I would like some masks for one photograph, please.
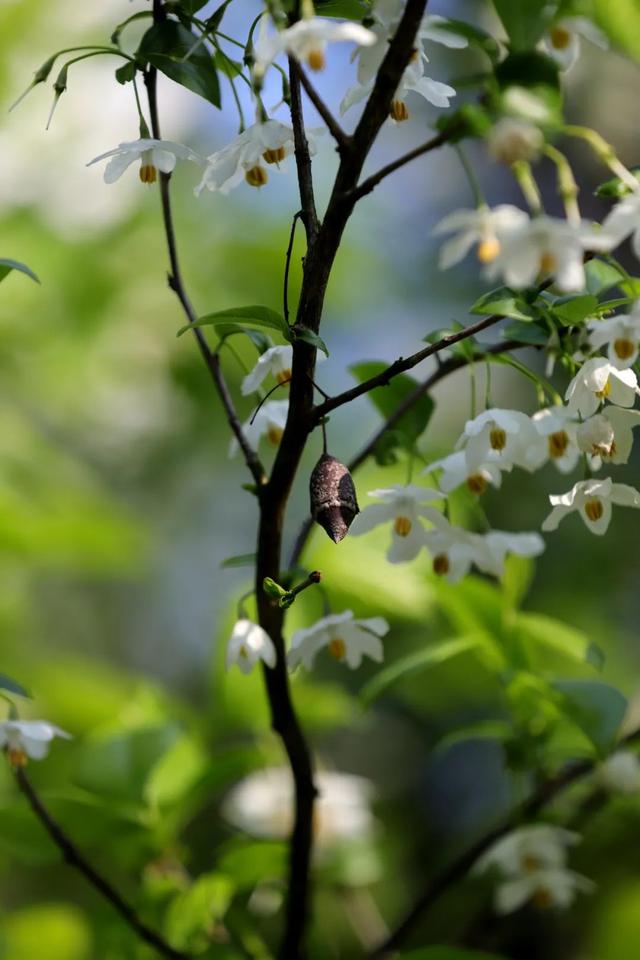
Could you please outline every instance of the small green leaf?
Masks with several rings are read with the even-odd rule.
[[[139,63],[150,63],[171,79],[212,103],[215,107],[220,107],[220,90],[213,58],[203,43],[198,44],[198,36],[181,24],[173,20],[167,20],[154,24],[143,36],[136,57]]]
[[[279,600],[288,596],[289,592],[274,580],[269,577],[264,577],[263,582],[263,591],[270,598]]]
[[[259,305],[248,306],[228,309],[208,314],[200,318],[193,324],[187,324],[178,331],[177,336],[180,336],[193,327],[215,326],[243,323],[278,331],[287,340],[291,340],[291,331],[284,318],[281,314],[267,307]]]
[[[288,852],[286,843],[272,841],[248,842],[243,839],[230,842],[222,852],[217,864],[220,871],[232,878],[239,889],[252,888],[258,884],[280,879],[286,870]]]
[[[314,347],[323,351],[328,358],[329,352],[324,342],[320,337],[320,336],[305,327],[295,326],[292,331],[296,340],[297,339],[302,340]]]
[[[549,331],[533,322],[516,320],[506,325],[502,331],[502,335],[505,339],[512,340],[516,340],[528,344],[538,346],[545,346],[549,339]]]
[[[13,270],[23,273],[38,283],[40,283],[39,279],[37,276],[28,266],[21,262],[12,259],[4,258],[0,258],[0,282]]]
[[[188,15],[190,16],[198,12],[203,7],[207,4],[207,0],[175,0],[178,7]],[[226,7],[226,4],[222,5]]]
[[[436,945],[405,952],[399,955],[400,960],[507,960],[504,957],[496,954],[463,949],[449,946],[439,946]]]
[[[252,342],[260,354],[264,353],[268,349],[273,345],[269,337],[257,330],[233,323],[225,324],[223,323],[216,326],[216,331],[220,339],[220,347],[228,337],[239,334],[247,336]]]
[[[360,21],[365,17],[371,14],[369,5],[358,0],[317,0],[316,5],[316,9],[319,16],[337,18],[349,20]]]
[[[211,942],[211,929],[213,922],[221,920],[228,908],[234,893],[235,885],[230,877],[220,874],[213,873],[198,877],[188,889],[177,896],[170,904],[166,918],[166,932],[169,942],[177,949],[200,953],[208,948]]]
[[[579,325],[587,318],[593,315],[599,305],[596,296],[592,294],[586,294],[584,295],[563,297],[555,301],[552,306],[552,311],[554,315],[560,322],[564,326],[570,326]]]
[[[412,449],[417,439],[427,427],[434,409],[434,402],[428,394],[421,395],[407,412],[400,418],[393,428],[396,439],[396,445]],[[389,384],[370,391],[367,396],[385,419],[391,416],[407,397],[420,388],[418,381],[406,374],[400,374],[392,379]],[[387,368],[388,364],[378,361],[370,361],[354,365],[348,368],[360,383],[381,373]],[[387,446],[387,456],[391,449]]]
[[[599,197],[618,199],[631,192],[630,187],[625,184],[619,177],[613,177],[603,182],[595,189],[594,194]],[[640,167],[632,167],[629,171],[640,181]]]
[[[220,50],[216,50],[213,57],[216,68],[227,77],[232,80],[242,75],[243,63],[234,60]]]
[[[627,709],[627,700],[618,689],[601,681],[589,680],[554,681],[553,686],[561,695],[565,715],[574,722],[593,744],[601,755],[607,755],[614,747]]]
[[[535,309],[528,304],[522,295],[506,287],[499,287],[481,296],[472,306],[469,312],[473,314],[490,315],[494,314],[522,321],[529,321],[535,319],[538,315]]]
[[[553,14],[553,6],[537,0],[494,0],[494,5],[508,35],[512,49],[531,51],[535,46],[547,27],[551,17],[549,11]]]
[[[442,663],[458,655],[472,651],[483,645],[482,641],[476,636],[471,635],[447,640],[414,653],[402,658],[376,674],[362,689],[360,695],[365,705],[369,705],[401,679]]]
[[[31,698],[31,694],[20,684],[16,681],[4,674],[0,674],[0,690],[3,690],[7,692],[27,698]]]
[[[134,80],[137,66],[135,61],[127,61],[126,63],[115,70],[115,76],[118,83],[123,84]]]
[[[593,0],[594,12],[598,24],[607,34],[613,43],[635,59],[640,61],[640,6],[637,0]]]
[[[505,742],[513,737],[513,727],[511,722],[497,720],[486,720],[449,732],[437,742],[434,749],[443,752],[450,749],[458,744],[472,740],[494,740]]]
[[[620,271],[609,263],[606,263],[602,260],[595,258],[587,263],[585,267],[586,281],[586,286],[589,293],[597,296],[606,291],[619,285],[623,277]]]
[[[542,647],[553,650],[579,663],[593,662],[595,645],[591,642],[587,635],[566,623],[562,621],[543,614],[533,613],[519,613],[515,621],[514,629],[519,637],[534,648]]]
[[[256,561],[256,552],[228,557],[220,563],[220,569],[228,569],[241,567],[254,566]]]

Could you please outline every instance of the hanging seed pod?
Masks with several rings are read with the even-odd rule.
[[[318,461],[310,477],[311,514],[314,520],[324,528],[330,538],[337,544],[345,537],[353,520],[359,511],[354,483],[347,467],[333,456],[323,454]]]

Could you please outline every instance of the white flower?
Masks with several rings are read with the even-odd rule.
[[[603,222],[601,232],[604,238],[609,238],[609,248],[613,248],[621,243],[627,237],[632,236],[631,246],[636,257],[640,259],[640,184],[637,189],[621,199],[612,209]]]
[[[607,406],[602,413],[594,415],[577,427],[576,437],[579,448],[590,456],[592,468],[597,469],[601,466],[602,461],[617,464],[627,463],[633,446],[633,429],[640,424],[640,411],[632,410],[614,406]]]
[[[257,447],[263,435],[264,435],[272,446],[278,446],[282,437],[288,413],[288,400],[275,401],[267,400],[252,417],[243,424],[243,431],[247,440],[251,446]],[[234,436],[231,441],[229,448],[229,456],[234,457],[240,447]]]
[[[496,912],[500,914],[510,913],[530,902],[535,906],[542,909],[552,908],[567,909],[573,902],[579,892],[590,893],[596,888],[593,882],[583,876],[565,868],[545,868],[526,873],[500,883],[496,888],[494,904]]]
[[[608,49],[608,40],[604,33],[597,28],[588,18],[579,16],[560,18],[549,28],[542,41],[546,51],[560,66],[564,70],[568,70],[578,59],[581,37],[603,49]]]
[[[436,14],[426,14],[423,18],[417,36],[420,41],[438,43],[450,49],[465,49],[468,45],[468,40],[460,34],[449,28],[448,25],[451,22],[446,18]]]
[[[256,663],[260,660],[272,668],[276,665],[276,651],[272,640],[262,627],[245,618],[241,618],[234,625],[227,649],[226,658],[226,670],[236,663],[241,671],[246,674],[250,673]]]
[[[605,399],[618,406],[633,407],[637,390],[637,379],[635,373],[629,369],[620,370],[604,358],[597,357],[586,361],[568,385],[565,395],[569,409],[585,419],[591,416]]]
[[[501,276],[507,285],[516,289],[522,289],[533,285],[540,275],[553,278],[560,289],[567,293],[582,290],[586,284],[583,259],[585,246],[594,248],[606,242],[606,238],[598,238],[588,224],[573,225],[563,219],[540,215],[530,220],[519,229],[510,233],[508,243],[503,244],[498,256],[487,264],[485,274],[491,280]]]
[[[501,471],[499,465],[495,463],[481,463],[473,467],[469,467],[464,451],[458,451],[444,458],[433,462],[422,471],[423,474],[429,474],[436,470],[442,470],[438,485],[445,493],[449,493],[464,483],[473,494],[482,495],[489,484],[499,489],[501,482]]]
[[[139,176],[143,183],[154,183],[157,177],[157,170],[167,174],[173,171],[178,159],[190,160],[202,165],[205,160],[189,148],[181,144],[170,141],[147,138],[142,138],[135,141],[122,143],[117,147],[95,158],[86,165],[89,166],[105,159],[110,158],[105,168],[103,180],[107,183],[113,183],[137,160],[141,161]]]
[[[262,353],[253,369],[243,379],[241,391],[245,396],[257,391],[265,379],[269,374],[273,375],[277,383],[282,384],[287,383],[291,378],[292,346],[274,346]]]
[[[588,321],[587,326],[590,346],[596,350],[608,345],[608,358],[613,365],[620,369],[629,368],[634,364],[638,356],[640,340],[640,312],[636,310],[629,314],[623,314],[605,319],[595,319]]]
[[[510,471],[514,464],[527,469],[536,469],[537,463],[530,465],[531,445],[536,435],[529,417],[520,411],[491,408],[466,423],[464,430],[457,444],[457,448],[463,447],[469,469],[474,470],[481,464],[494,463],[498,464],[500,469]]]
[[[607,758],[599,767],[596,773],[596,778],[602,787],[610,792],[627,794],[640,792],[640,761],[634,752],[624,749],[617,751]]]
[[[571,472],[577,464],[580,454],[577,439],[578,425],[575,420],[576,414],[565,407],[555,406],[537,411],[531,418],[532,424],[542,440],[543,447],[541,451],[537,451],[532,447],[530,451],[531,461],[539,467],[549,459],[561,473]]]
[[[380,638],[388,632],[390,626],[384,618],[354,619],[352,611],[348,610],[340,614],[333,614],[319,620],[311,627],[298,630],[294,632],[288,657],[289,666],[293,669],[302,661],[307,669],[311,669],[316,655],[322,648],[327,647],[330,655],[339,662],[346,662],[351,669],[358,668],[364,655],[378,662],[383,661],[383,647]]]
[[[409,119],[409,112],[405,100],[409,92],[414,92],[420,95],[434,106],[441,108],[447,108],[451,97],[456,95],[455,89],[449,85],[433,79],[425,75],[424,68],[424,59],[416,55],[415,59],[405,68],[393,98],[390,109],[390,118],[397,122]],[[354,105],[367,97],[373,88],[374,78],[364,84],[359,84],[348,90],[340,104],[340,113],[343,114]]]
[[[544,144],[544,136],[539,128],[526,120],[510,117],[504,117],[494,124],[486,139],[489,152],[493,158],[508,165],[520,160],[530,161],[537,157]]]
[[[493,530],[483,535],[478,535],[478,547],[475,558],[476,566],[483,572],[496,577],[502,576],[504,572],[504,565],[507,554],[513,554],[524,557],[532,557],[539,556],[544,550],[545,546],[544,541],[540,535],[534,532],[512,533],[504,531]]]
[[[424,537],[425,544],[432,557],[432,570],[438,576],[443,576],[453,583],[457,582],[468,574],[473,564],[486,558],[485,550],[478,535],[456,526],[450,524],[444,516],[440,515],[438,520],[434,520],[434,529],[425,532]]]
[[[445,498],[443,494],[438,491],[414,485],[396,485],[389,488],[370,491],[368,495],[383,502],[367,506],[356,518],[351,526],[351,534],[357,536],[368,532],[375,527],[383,523],[392,522],[392,541],[386,558],[392,563],[406,562],[414,559],[424,545],[424,529],[419,518],[424,517],[432,520],[435,515],[440,515],[435,508],[423,506],[423,503]]]
[[[270,839],[287,839],[293,826],[294,786],[290,768],[267,768],[251,774],[234,786],[225,799],[222,810],[224,816],[233,825],[255,837]],[[373,791],[370,781],[353,775],[335,772],[320,771],[313,775],[318,792],[314,812],[314,835],[317,845],[325,848],[345,841],[365,839],[371,835],[375,825],[370,807]]]
[[[48,754],[50,742],[56,737],[69,739],[71,735],[58,727],[46,721],[38,720],[20,721],[11,719],[0,722],[0,748],[7,751],[10,762],[15,766],[21,766],[25,765],[27,758],[36,759],[42,759]]]
[[[289,27],[269,35],[266,28],[266,17],[263,17],[259,34],[254,50],[255,62],[253,70],[256,76],[262,76],[271,63],[283,52],[307,63],[312,70],[317,71],[324,69],[326,48],[329,43],[338,42],[354,42],[361,46],[373,45],[376,41],[375,34],[360,24],[349,22],[341,22],[317,17],[303,18]]]
[[[573,511],[578,511],[589,530],[595,534],[602,535],[607,531],[611,518],[613,504],[636,508],[640,507],[640,493],[628,485],[613,483],[610,477],[603,480],[593,479],[577,482],[570,491],[561,495],[553,495],[549,497],[553,509],[542,524],[543,531],[552,531],[557,529],[562,519]]]
[[[226,194],[244,180],[252,187],[262,187],[268,182],[268,173],[263,163],[278,167],[282,160],[294,152],[294,136],[292,127],[272,119],[262,122],[257,122],[238,135],[226,146],[208,157],[206,161],[207,165],[201,182],[195,191],[197,197],[204,188]],[[308,138],[310,152],[315,154],[315,145],[312,139]]]
[[[460,209],[448,215],[437,224],[433,232],[436,236],[451,233],[457,234],[442,246],[439,258],[439,269],[446,269],[460,262],[477,242],[477,258],[482,264],[487,264],[496,259],[513,232],[524,228],[529,220],[527,213],[512,205],[504,204],[491,209],[484,205],[475,209]]]
[[[567,862],[567,848],[575,845],[580,842],[579,834],[551,825],[541,823],[518,828],[498,840],[477,861],[474,871],[483,872],[491,868],[497,868],[503,875],[515,877],[524,872],[546,868],[563,867]]]

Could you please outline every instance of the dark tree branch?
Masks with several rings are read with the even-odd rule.
[[[296,74],[309,99],[324,122],[336,142],[340,152],[344,151],[351,143],[351,139],[341,127],[312,84],[304,70],[297,61],[291,59],[290,64],[291,72]]]
[[[93,888],[97,890],[103,898],[107,900],[139,938],[156,950],[159,954],[172,960],[188,960],[188,955],[172,947],[157,933],[140,920],[134,908],[125,900],[114,886],[107,880],[87,861],[60,825],[47,810],[23,768],[18,767],[14,772],[17,784],[24,795],[35,815],[60,851],[65,861],[80,872]]]
[[[294,133],[295,154],[302,212],[301,217],[305,226],[308,246],[314,241],[318,230],[318,220],[315,203],[310,153],[304,125],[300,88],[300,80],[302,71],[293,57],[289,57],[289,69],[292,125]]]
[[[288,244],[285,256],[285,266],[283,282],[283,311],[286,322],[289,324],[289,304],[288,295],[289,281],[290,265],[294,242],[297,222],[301,217],[303,212],[299,211],[294,214],[292,222]]]

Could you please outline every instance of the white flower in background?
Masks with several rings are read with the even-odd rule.
[[[274,60],[282,53],[289,54],[299,61],[305,62],[313,71],[319,71],[325,68],[325,53],[327,44],[337,42],[352,42],[364,47],[374,44],[376,40],[375,34],[360,24],[348,21],[344,22],[316,17],[304,18],[298,21],[291,26],[271,34],[267,30],[267,18],[263,16],[258,38],[254,48],[255,63],[253,69],[255,75],[261,77]]]
[[[635,256],[640,259],[640,182],[637,188],[619,201],[605,218],[602,224],[601,233],[604,238],[608,238],[610,250],[616,247],[625,239],[630,236],[632,237],[631,243]]]
[[[348,610],[340,614],[333,614],[320,619],[311,627],[298,630],[294,632],[288,657],[289,666],[293,669],[302,661],[307,669],[312,668],[315,657],[320,650],[326,647],[332,658],[340,662],[346,662],[351,669],[358,668],[364,655],[378,662],[383,661],[383,646],[380,638],[388,632],[390,626],[384,618],[354,619],[352,611]]]
[[[629,407],[634,406],[637,390],[637,379],[635,373],[629,369],[621,370],[602,357],[597,357],[586,361],[568,385],[565,395],[569,410],[586,419],[596,412],[605,399],[618,406]]]
[[[633,429],[640,425],[640,411],[632,410],[614,406],[607,406],[602,413],[593,416],[577,426],[576,438],[579,449],[590,456],[592,469],[598,469],[603,461],[618,464],[627,463],[633,446]]]
[[[256,364],[243,380],[241,391],[245,396],[258,391],[266,377],[271,374],[279,385],[289,382],[291,375],[292,353],[292,346],[276,346],[268,349],[261,354]]]
[[[588,321],[586,326],[589,333],[589,344],[593,350],[598,350],[606,345],[608,349],[608,358],[613,365],[621,369],[628,368],[634,364],[638,356],[640,340],[640,311],[636,308],[633,312],[604,319],[595,319]]]
[[[141,164],[139,175],[143,184],[156,182],[158,170],[167,174],[173,172],[178,159],[190,160],[203,166],[205,160],[189,148],[181,144],[166,140],[143,138],[135,141],[122,143],[114,149],[100,155],[89,162],[87,167],[109,158],[104,173],[104,181],[109,184],[118,180],[131,164],[138,160]]]
[[[478,547],[475,558],[476,566],[483,572],[499,578],[503,575],[506,556],[512,554],[523,557],[537,557],[544,551],[545,545],[543,538],[535,532],[512,533],[505,531],[492,530],[485,534],[478,536]]]
[[[451,29],[450,21],[445,17],[435,14],[426,14],[423,18],[417,36],[422,43],[426,43],[431,42],[440,44],[450,49],[464,49],[468,47],[468,41],[465,37]]]
[[[24,766],[28,758],[41,760],[48,754],[51,741],[56,737],[70,739],[71,735],[60,728],[46,721],[38,720],[19,721],[10,719],[0,722],[0,749],[6,750],[10,763],[14,766]]]
[[[550,460],[562,474],[570,472],[575,468],[580,456],[580,451],[577,441],[577,435],[578,425],[576,421],[576,415],[566,407],[556,406],[537,411],[532,417],[531,421],[542,442],[541,456],[531,447],[531,460],[539,466]]]
[[[615,752],[600,764],[596,772],[596,779],[603,788],[610,792],[628,794],[640,792],[640,761],[635,753],[630,750],[623,749]]]
[[[435,508],[423,505],[428,502],[445,499],[444,495],[439,491],[415,485],[396,485],[392,487],[368,491],[370,496],[383,502],[367,506],[355,519],[351,528],[351,536],[357,536],[367,533],[378,525],[385,523],[392,523],[392,541],[386,558],[392,563],[409,562],[417,556],[424,545],[424,528],[420,521],[421,517],[433,520],[434,516],[441,515]]]
[[[272,401],[268,399],[253,416],[243,424],[243,431],[247,440],[252,447],[257,447],[263,435],[273,447],[277,447],[280,443],[286,422],[288,411],[289,400]],[[240,447],[235,437],[230,441],[229,452],[230,457],[234,457]]]
[[[294,787],[290,768],[270,768],[252,773],[233,787],[223,802],[222,813],[229,822],[252,836],[267,839],[288,839],[293,825]],[[375,823],[371,810],[373,787],[370,781],[354,775],[335,772],[319,771],[313,776],[318,792],[314,812],[314,833],[316,845],[324,848],[344,842],[367,839],[374,831]]]
[[[439,519],[434,522],[434,528],[425,532],[424,537],[425,544],[432,557],[432,567],[434,574],[447,578],[450,582],[455,583],[467,575],[473,565],[484,552],[484,548],[478,536],[462,528],[450,524],[444,516],[439,515]]]
[[[567,861],[567,849],[580,843],[579,834],[549,824],[539,823],[515,829],[494,843],[487,852],[480,857],[474,868],[474,872],[482,872],[495,867],[504,875],[514,876],[527,871],[564,866]]]
[[[439,108],[447,108],[450,104],[450,99],[457,94],[455,89],[449,85],[432,79],[424,74],[424,60],[416,54],[414,60],[406,67],[394,95],[390,108],[390,118],[397,122],[408,120],[410,115],[406,102],[406,98],[409,92],[417,93],[433,105]],[[363,85],[359,84],[348,90],[340,104],[340,115],[346,113],[352,106],[365,99],[370,94],[375,80],[371,80]]]
[[[497,257],[488,262],[485,272],[488,279],[503,278],[507,285],[516,289],[522,289],[533,285],[540,276],[552,278],[560,289],[567,293],[582,290],[586,284],[583,259],[585,246],[593,248],[609,245],[606,238],[597,236],[586,223],[576,227],[563,219],[540,215],[530,220],[522,228],[510,233],[509,242],[503,245]]]
[[[542,43],[545,50],[560,66],[563,70],[567,70],[574,65],[579,55],[581,37],[604,50],[608,49],[609,44],[606,35],[594,25],[592,21],[585,17],[580,16],[564,17],[556,21],[545,34]]]
[[[539,128],[526,120],[510,117],[503,117],[493,125],[486,139],[488,151],[493,158],[505,164],[510,165],[521,160],[530,161],[535,159],[544,145],[544,136]]]
[[[245,618],[241,618],[235,624],[228,645],[226,655],[226,670],[236,664],[244,674],[250,673],[256,663],[260,660],[272,668],[276,665],[276,651],[273,642],[264,629],[257,624]]]
[[[546,868],[532,871],[502,882],[496,888],[494,903],[497,914],[505,914],[513,912],[529,902],[540,909],[547,909],[551,908],[566,909],[573,903],[578,893],[591,893],[595,888],[595,884],[585,877],[565,868]]]
[[[603,480],[591,479],[578,482],[567,493],[560,495],[551,495],[549,499],[553,509],[542,524],[542,531],[552,531],[557,529],[562,519],[573,511],[578,511],[588,529],[594,534],[603,535],[607,530],[610,523],[613,505],[640,508],[640,493],[632,487],[624,484],[613,483],[610,477]]]
[[[513,205],[503,204],[490,209],[486,205],[473,209],[461,209],[453,212],[442,219],[433,230],[434,235],[456,234],[442,246],[439,258],[439,269],[446,269],[460,262],[477,243],[476,255],[480,263],[487,264],[495,260],[499,255],[504,244],[514,232],[525,228],[529,221],[528,214]]]
[[[254,187],[264,186],[268,181],[268,172],[263,163],[279,168],[279,164],[288,156],[294,152],[294,136],[292,127],[272,119],[261,122],[257,122],[238,135],[226,146],[208,157],[203,177],[195,192],[197,197],[204,188],[226,194],[243,181]],[[311,154],[315,153],[315,145],[312,139],[308,139]]]
[[[502,477],[500,467],[495,463],[481,463],[473,467],[469,467],[464,451],[458,451],[446,457],[433,462],[422,471],[423,476],[437,470],[443,470],[439,480],[439,485],[443,492],[448,493],[465,483],[470,491],[478,496],[484,493],[488,485],[500,488]]]
[[[463,448],[469,469],[474,470],[481,464],[495,463],[503,470],[510,471],[514,464],[529,469],[535,469],[536,464],[529,466],[528,460],[535,434],[530,418],[520,411],[491,408],[466,423],[464,430],[457,444],[457,448]]]

